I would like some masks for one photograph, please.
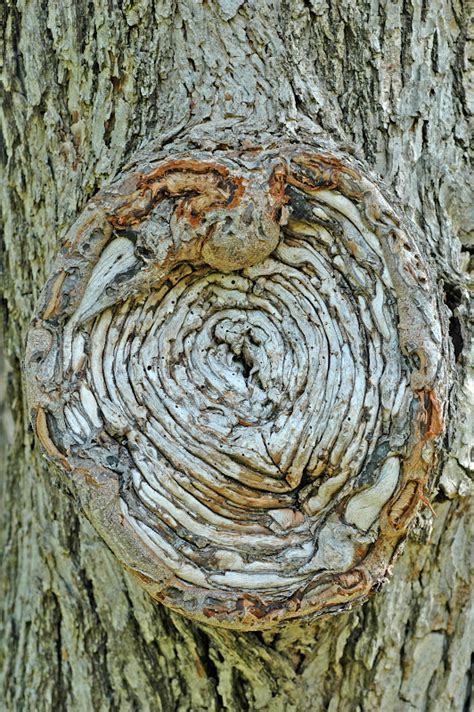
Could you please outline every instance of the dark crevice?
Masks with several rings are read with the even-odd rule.
[[[462,290],[456,285],[445,284],[444,295],[444,299],[445,303],[451,312],[451,316],[449,318],[449,335],[452,342],[455,360],[459,363],[464,347],[464,340],[462,330],[461,322],[456,313],[456,311],[462,302]]]
[[[253,365],[248,363],[248,362],[243,354],[240,358],[238,357],[234,357],[234,362],[241,372],[246,382],[249,380],[250,375]]]
[[[84,640],[85,648],[91,653],[92,673],[91,695],[98,708],[101,699],[107,700],[108,708],[111,712],[118,710],[108,662],[107,633],[98,611],[93,582],[85,570],[81,569],[78,573],[90,606],[91,625],[84,628]]]
[[[56,654],[56,683],[53,688],[53,695],[52,699],[53,703],[53,708],[61,709],[61,704],[63,704],[66,698],[66,692],[64,683],[62,666],[63,660],[62,642],[61,617],[62,619],[60,605],[57,596],[52,593],[51,596],[54,608],[52,610],[56,631],[56,640],[55,644]]]
[[[200,658],[200,660],[207,675],[207,679],[212,683],[214,690],[216,709],[220,710],[226,708],[224,700],[220,694],[218,689],[219,675],[219,671],[213,656],[213,652],[211,647],[210,640],[206,634],[198,629],[196,631],[196,640],[198,647]]]
[[[238,710],[250,710],[254,707],[252,704],[253,700],[249,700],[247,696],[248,684],[240,670],[234,668],[232,678],[232,690],[234,698],[234,701]]]
[[[115,127],[115,112],[112,107],[109,118],[105,121],[104,126],[104,135],[103,139],[106,146],[110,148],[112,135]]]
[[[469,712],[472,708],[471,703],[472,699],[473,685],[474,656],[474,652],[471,656],[471,664],[467,671],[467,683],[466,698],[463,707],[463,712]]]
[[[127,587],[124,592],[130,611],[134,612],[129,617],[129,624],[132,629],[132,637],[137,645],[136,655],[140,659],[146,661],[143,668],[143,672],[150,686],[159,699],[162,710],[173,709],[173,700],[176,699],[171,688],[170,682],[163,673],[163,669],[160,659],[158,640],[166,638],[175,639],[178,632],[173,624],[172,620],[161,614],[161,610],[157,608],[157,618],[156,623],[157,639],[151,643],[147,643],[143,637],[139,622],[134,614],[135,606],[130,596]],[[141,710],[141,700],[136,695],[136,691],[128,684],[128,692],[134,699],[134,708]]]
[[[464,343],[460,321],[458,317],[452,316],[449,321],[449,333],[451,340],[453,344],[454,354],[457,363],[460,359],[464,345]]]

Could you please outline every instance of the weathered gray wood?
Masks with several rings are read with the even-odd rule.
[[[7,350],[11,361],[8,396],[15,427],[2,494],[3,624],[2,661],[7,709],[198,709],[462,710],[468,704],[470,643],[468,477],[468,390],[465,379],[450,417],[451,451],[433,499],[434,520],[426,509],[390,583],[379,596],[359,611],[277,633],[234,634],[197,626],[154,606],[120,568],[86,521],[77,516],[59,477],[42,464],[29,432],[19,370],[28,320],[61,239],[89,197],[130,158],[146,137],[170,135],[183,128],[213,137],[233,126],[235,134],[286,132],[301,124],[347,143],[379,173],[427,238],[445,288],[460,375],[467,377],[468,339],[463,273],[467,266],[470,235],[467,154],[468,127],[466,11],[460,2],[359,2],[261,3],[143,2],[127,5],[22,2],[3,6],[2,124],[4,169],[1,190],[4,247]]]
[[[30,420],[48,458],[60,467],[76,501],[117,556],[157,600],[204,623],[246,630],[268,629],[287,619],[341,611],[379,589],[388,579],[397,552],[426,496],[444,433],[453,364],[447,325],[447,311],[421,234],[414,234],[353,159],[327,143],[293,143],[279,136],[262,146],[245,136],[232,147],[232,135],[204,152],[177,140],[156,154],[146,154],[93,198],[67,234],[37,306],[28,335],[24,371]]]

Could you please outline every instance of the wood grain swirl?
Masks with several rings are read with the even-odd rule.
[[[357,162],[335,150],[283,141],[278,144],[233,150],[219,147],[158,153],[132,166],[91,201],[69,232],[41,298],[29,334],[26,362],[29,404],[34,427],[48,457],[62,468],[82,508],[118,557],[156,599],[192,617],[220,626],[262,630],[292,617],[309,617],[348,607],[380,587],[425,494],[443,426],[449,374],[444,317],[422,244]]]

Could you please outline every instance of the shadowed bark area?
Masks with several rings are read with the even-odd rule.
[[[256,1],[179,2],[25,2],[4,3],[1,13],[1,206],[3,227],[4,319],[8,360],[5,429],[9,449],[1,491],[2,615],[1,659],[5,706],[9,710],[222,710],[469,710],[472,681],[469,674],[472,635],[470,606],[468,441],[469,329],[467,318],[466,274],[472,241],[468,216],[467,16],[461,2]],[[196,137],[198,144],[232,130],[238,135],[297,133],[302,129],[327,133],[366,161],[398,198],[406,213],[423,230],[443,281],[459,373],[441,477],[431,499],[435,515],[425,508],[387,587],[362,608],[312,624],[293,625],[277,632],[238,634],[197,625],[154,604],[121,567],[76,508],[60,476],[43,463],[28,424],[21,370],[25,334],[34,306],[65,232],[89,198],[145,144],[181,133]]]

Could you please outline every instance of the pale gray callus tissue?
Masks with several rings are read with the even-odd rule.
[[[29,334],[26,359],[29,405],[34,428],[48,457],[60,466],[78,502],[112,550],[155,599],[191,617],[215,625],[244,629],[265,629],[289,619],[346,609],[380,587],[428,490],[443,426],[451,370],[444,314],[422,241],[356,160],[327,145],[296,144],[283,139],[269,146],[247,141],[235,148],[170,146],[131,164],[110,186],[96,195],[70,230],[40,300]]]

